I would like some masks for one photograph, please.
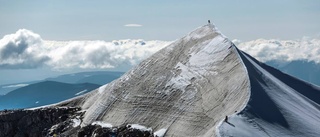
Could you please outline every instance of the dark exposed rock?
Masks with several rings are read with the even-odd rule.
[[[116,127],[108,128],[110,127],[103,127],[99,125],[89,125],[82,127],[78,125],[73,125],[74,123],[72,120],[76,119],[81,120],[83,116],[84,112],[79,111],[81,108],[66,107],[58,108],[43,108],[32,110],[8,110],[0,111],[0,137],[32,137],[55,136],[60,136],[83,137],[89,137],[93,136],[98,137],[153,137],[152,131],[143,131],[136,129],[132,128],[131,126],[126,124]]]
[[[129,126],[124,125],[117,127],[110,128],[104,127],[99,126],[101,125],[89,125],[80,129],[78,133],[77,134],[78,137],[94,136],[97,137],[153,137],[152,132],[150,131],[143,131],[136,129],[134,129]]]
[[[0,137],[9,137],[13,136],[20,137],[29,137],[27,136],[34,137],[39,137],[46,136],[48,132],[48,128],[49,129],[54,125],[58,123],[68,122],[67,118],[68,119],[69,119],[74,116],[77,111],[81,109],[78,108],[39,108],[41,109],[29,110],[8,110],[0,111]]]

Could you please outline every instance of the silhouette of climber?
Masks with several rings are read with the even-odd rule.
[[[210,24],[210,20],[208,20],[209,25]]]
[[[224,120],[224,122],[225,122],[231,126],[235,127],[236,126],[228,121],[228,116],[226,116]]]
[[[226,116],[224,121],[228,123],[228,116]]]

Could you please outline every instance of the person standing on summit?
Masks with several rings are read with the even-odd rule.
[[[208,24],[210,24],[210,20],[208,20]]]

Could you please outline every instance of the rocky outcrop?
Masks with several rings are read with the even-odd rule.
[[[45,136],[49,133],[49,129],[54,125],[58,123],[62,123],[67,121],[76,115],[77,111],[81,109],[79,108],[73,108],[70,107],[66,108],[44,108],[32,110],[8,110],[0,111],[0,137],[9,137],[13,136],[18,137],[40,137]]]
[[[80,137],[92,136],[99,137],[110,137],[108,136],[115,137],[153,137],[153,135],[151,131],[144,131],[137,129],[131,128],[130,126],[124,125],[117,127],[110,128],[104,127],[99,126],[101,125],[89,125],[82,128],[77,132],[77,136]]]
[[[100,125],[88,125],[80,128],[80,124],[82,120],[83,112],[78,108],[65,107],[61,108],[57,107],[58,108],[43,108],[32,110],[8,110],[0,111],[0,137],[29,137],[60,136],[83,137],[92,137],[90,136],[100,137],[153,137],[152,130],[141,130],[133,128],[129,124],[125,124],[117,127],[103,127]],[[79,123],[77,123],[73,120],[78,120]]]

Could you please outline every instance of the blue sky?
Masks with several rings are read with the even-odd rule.
[[[41,35],[43,39],[50,40],[105,40],[110,41],[116,39],[134,39],[141,38],[147,40],[173,40],[178,38],[189,32],[195,28],[206,23],[208,19],[211,19],[225,35],[232,39],[251,40],[259,38],[267,38],[296,39],[305,36],[314,36],[319,35],[320,29],[320,0],[270,0],[266,1],[256,0],[226,0],[222,1],[212,0],[205,0],[201,1],[187,0],[182,1],[172,0],[151,1],[149,0],[123,0],[119,1],[99,0],[92,1],[84,0],[19,0],[15,1],[1,0],[0,9],[0,36],[13,33],[19,29],[23,28],[31,30]],[[140,27],[124,27],[125,24],[133,24],[131,23],[143,25]]]
[[[19,29],[26,29],[40,35],[43,40],[52,40],[56,41],[67,40],[100,40],[109,41],[123,39],[161,40],[172,41],[181,37],[198,27],[206,24],[208,19],[215,23],[222,33],[231,39],[239,39],[243,41],[255,40],[260,38],[269,39],[300,39],[305,36],[312,37],[320,37],[320,0],[270,0],[266,1],[258,0],[226,0],[222,1],[214,0],[204,0],[200,1],[190,0],[163,0],[159,1],[141,0],[123,0],[119,1],[99,0],[92,1],[84,0],[0,0],[0,37],[18,32]],[[56,71],[48,66],[37,66],[37,59],[43,59],[41,63],[47,63],[45,56],[34,56],[28,53],[19,56],[21,61],[25,57],[32,57],[26,61],[32,61],[36,67],[30,68],[19,68],[9,69],[1,66],[1,62],[4,62],[14,58],[17,54],[13,52],[13,57],[3,61],[0,57],[0,85],[9,83],[41,79],[60,74],[92,70],[116,70],[125,71],[131,67],[121,67],[117,66],[112,69],[84,69],[74,68],[62,71]],[[137,24],[136,27],[128,27],[127,24]],[[21,32],[34,35],[32,33],[25,30],[19,31]],[[5,48],[6,44],[1,45]]]

